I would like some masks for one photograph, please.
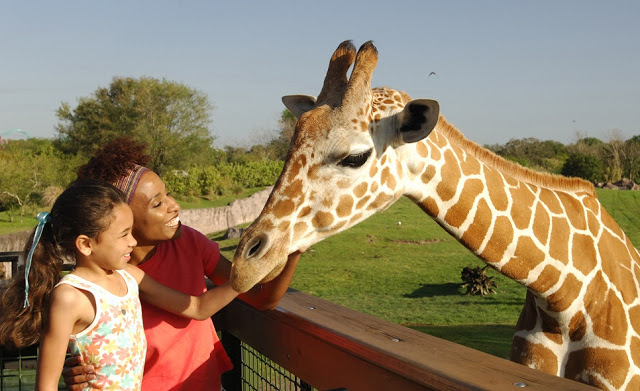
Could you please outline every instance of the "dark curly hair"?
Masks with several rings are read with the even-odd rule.
[[[28,299],[29,305],[24,308],[25,292],[25,284],[24,265],[13,278],[0,303],[0,346],[11,348],[20,348],[32,345],[39,341],[43,326],[48,321],[49,302],[51,294],[60,277],[60,272],[64,259],[75,259],[75,239],[80,235],[86,235],[91,238],[96,238],[111,224],[112,212],[116,205],[125,204],[126,200],[123,193],[107,182],[96,180],[80,180],[71,184],[58,198],[51,209],[50,220],[44,224],[41,237],[34,249],[29,276],[30,289]],[[24,251],[25,260],[32,245],[34,237],[35,229],[26,244]]]
[[[151,157],[145,153],[145,145],[128,137],[120,137],[106,144],[96,152],[89,162],[77,169],[77,175],[78,179],[95,179],[105,181],[111,183],[115,183],[118,179],[127,174],[127,171],[133,169],[135,164],[146,167]]]

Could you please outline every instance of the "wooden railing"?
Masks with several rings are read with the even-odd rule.
[[[290,290],[274,311],[258,311],[237,299],[213,318],[217,328],[246,343],[318,390],[346,389],[350,391],[363,390],[523,390],[595,390],[595,388],[570,380],[554,376],[398,325],[352,310],[298,291]]]
[[[292,373],[304,382],[304,387],[297,389],[307,389],[307,384],[318,390],[374,391],[379,390],[515,390],[596,390],[594,388],[580,383],[546,374],[506,360],[502,359],[349,309],[304,293],[290,289],[274,311],[258,311],[237,299],[213,317],[218,330],[223,332],[223,343],[229,345],[228,339],[241,341]],[[2,261],[17,262],[18,253],[1,253]],[[230,384],[243,384],[242,379],[234,379]],[[226,389],[233,391],[242,388],[233,386]],[[236,371],[237,376],[243,376],[242,371]],[[225,340],[224,334],[234,336]]]

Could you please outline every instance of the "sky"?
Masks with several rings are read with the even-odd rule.
[[[580,137],[627,138],[640,134],[640,1],[443,1],[378,1],[313,1],[293,0],[271,1],[120,1],[32,1],[3,1],[0,5],[0,137],[22,138],[19,128],[32,137],[55,138],[56,111],[64,101],[75,107],[81,97],[90,97],[99,88],[108,86],[114,77],[151,77],[179,82],[204,93],[213,105],[211,130],[216,146],[249,146],[263,142],[277,133],[278,119],[285,108],[280,99],[285,94],[319,94],[331,55],[342,41],[352,40],[357,48],[370,39],[379,50],[379,60],[371,84],[405,91],[415,98],[438,99],[442,114],[468,138],[480,144],[500,144],[527,137],[571,143]]]

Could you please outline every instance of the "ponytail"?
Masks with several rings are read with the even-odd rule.
[[[51,294],[55,285],[59,280],[62,266],[62,259],[59,255],[54,241],[51,223],[45,223],[42,227],[41,238],[32,249],[37,227],[33,232],[26,244],[23,254],[26,260],[30,251],[33,250],[32,261],[28,276],[28,295],[26,291],[27,283],[25,276],[25,265],[21,266],[3,295],[0,307],[0,345],[10,348],[21,348],[32,345],[38,342],[41,336],[42,328],[48,317],[49,302]]]

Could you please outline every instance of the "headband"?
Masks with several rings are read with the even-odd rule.
[[[39,241],[45,224],[50,221],[50,214],[47,212],[41,212],[35,217],[39,222],[35,230],[32,244],[25,263],[25,298],[23,308],[29,306],[28,298],[29,284],[28,277],[32,261],[32,257],[35,249]]]
[[[119,178],[113,185],[120,190],[125,194],[127,203],[130,204],[140,179],[145,172],[150,171],[149,169],[143,166],[136,164],[135,163],[133,169],[127,169],[125,175]]]

